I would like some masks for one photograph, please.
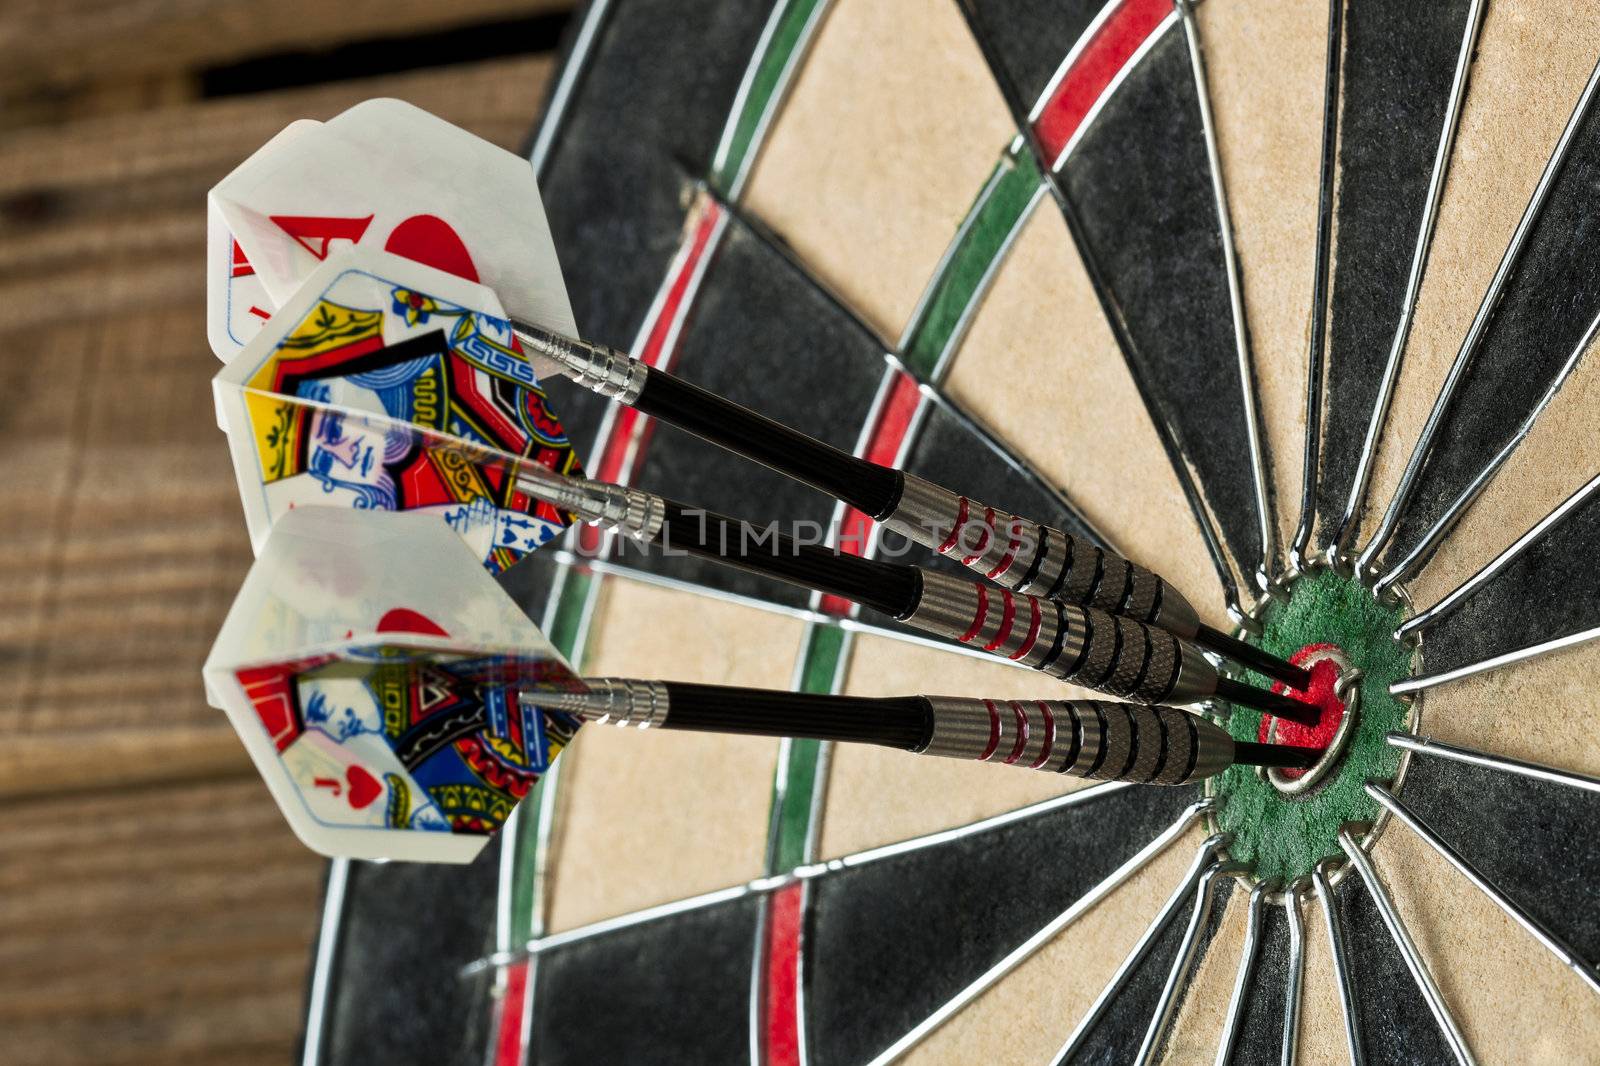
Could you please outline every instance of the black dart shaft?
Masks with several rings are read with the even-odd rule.
[[[1235,764],[1287,769],[1309,769],[1323,753],[1323,749],[1301,746],[1240,741],[1234,741]]]
[[[1202,624],[1198,626],[1196,642],[1221,655],[1299,691],[1306,691],[1310,683],[1310,672],[1274,656],[1259,647]]]
[[[1309,724],[1316,720],[1315,709],[1272,693],[1225,680],[1199,652],[1166,631],[1090,608],[1032,597],[907,565],[846,555],[826,547],[800,543],[785,535],[627,487],[566,477],[532,465],[518,472],[518,485],[524,492],[575,513],[580,519],[620,528],[638,539],[863,604],[919,630],[1095,690],[1147,704],[1197,702],[1226,691],[1234,701]]]
[[[613,725],[877,744],[932,755],[1005,764],[1093,779],[1177,785],[1208,777],[1234,764],[1307,767],[1320,755],[1318,749],[1236,742],[1226,731],[1198,715],[1171,708],[1102,701],[1012,700],[933,696],[871,698],[656,681],[588,679],[588,692],[528,693],[521,698],[529,704]]]
[[[1034,596],[1098,609],[1158,627],[1248,665],[1298,690],[1310,683],[1308,672],[1201,625],[1196,613],[1179,592],[1154,573],[1081,538],[980,503],[913,475],[859,458],[608,347],[572,338],[523,322],[512,323],[518,337],[530,351],[555,363],[581,384],[834,496],[911,540],[957,561],[1008,589]]]

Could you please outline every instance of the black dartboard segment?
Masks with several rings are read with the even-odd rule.
[[[1428,674],[1451,670],[1562,636],[1600,626],[1600,568],[1595,565],[1595,545],[1600,542],[1600,498],[1591,497],[1464,601],[1461,607],[1424,631],[1424,660]]]
[[[628,351],[681,239],[687,207],[678,160],[710,160],[744,72],[740,62],[704,62],[705,55],[746,57],[754,48],[771,7],[770,0],[749,0],[687,5],[669,0],[629,0],[605,5],[604,17],[580,68],[569,68],[574,87],[560,113],[547,117],[554,130],[539,185],[576,320],[584,337]],[[587,453],[609,403],[588,391],[560,381],[548,385],[571,439]],[[573,19],[573,40],[582,19]]]
[[[750,1053],[750,986],[760,902],[749,898],[650,922],[584,940],[551,951],[538,960],[529,1061],[545,1066],[591,1066],[641,1063],[680,1066],[748,1062]]]
[[[540,183],[576,320],[586,338],[627,350],[679,244],[686,208],[678,161],[688,161],[697,172],[711,160],[744,73],[744,58],[752,53],[770,12],[772,0],[732,0],[710,4],[685,4],[671,0],[630,0],[605,4],[604,17],[558,125]]]
[[[442,1066],[480,1066],[491,1009],[492,972],[461,980],[458,970],[493,949],[499,842],[492,841],[471,865],[459,866],[396,862],[383,865],[351,861],[328,1006],[329,1018],[323,1045],[323,1062],[339,1066],[371,1066],[399,1062],[425,1062]]]
[[[805,934],[808,954],[805,993],[807,1047],[815,1066],[863,1063],[882,1051],[1120,866],[1171,823],[1195,797],[1193,790],[1134,786],[1088,802],[941,845],[882,860],[831,877],[814,885]]]
[[[1593,876],[1595,854],[1594,827],[1600,823],[1600,795],[1468,764],[1427,757],[1413,760],[1401,797],[1413,814],[1510,899],[1587,960],[1600,960],[1600,888]],[[1391,832],[1411,832],[1407,827],[1392,825]],[[1463,796],[1474,797],[1470,804],[1460,802]]]
[[[1193,468],[1236,563],[1244,573],[1252,573],[1263,556],[1248,431],[1222,247],[1222,235],[1200,121],[1194,75],[1183,33],[1175,28],[1163,34],[1086,131],[1061,172],[1064,190],[1082,214],[1088,255],[1096,260],[1134,346],[1127,354],[1138,377]]]
[[[1495,312],[1438,428],[1434,445],[1409,500],[1387,558],[1398,560],[1417,544],[1500,450],[1515,439],[1547,393],[1575,363],[1600,312],[1600,259],[1593,253],[1600,230],[1595,204],[1600,201],[1600,108],[1592,108],[1576,130],[1571,148],[1517,261],[1516,270],[1502,290]]]
[[[1263,906],[1254,974],[1242,1004],[1233,1056],[1229,1062],[1234,1066],[1277,1066],[1281,1063],[1284,1013],[1290,977],[1290,930],[1288,917],[1283,907],[1268,903]],[[1324,930],[1307,924],[1306,935],[1320,935]],[[1320,923],[1320,915],[1306,907],[1305,916]]]
[[[1344,16],[1344,50],[1339,102],[1339,140],[1333,270],[1320,474],[1315,492],[1319,547],[1330,544],[1353,487],[1362,449],[1401,314],[1408,277],[1428,195],[1431,172],[1446,117],[1453,76],[1467,22],[1470,0],[1446,0],[1420,5],[1397,0],[1347,0]]]
[[[1131,1061],[1133,1054],[1143,1046],[1173,967],[1178,961],[1194,910],[1195,893],[1184,897],[1182,906],[1103,1014],[1084,1035],[1071,1062],[1107,1066],[1114,1066]],[[1228,882],[1224,878],[1214,893],[1198,934],[1197,950],[1191,966],[1196,968],[1203,963],[1226,905]],[[1167,1045],[1165,1039],[1156,1046],[1153,1061],[1159,1061]]]
[[[1356,1014],[1359,1018],[1366,1061],[1374,1066],[1413,1066],[1423,1063],[1448,1063],[1455,1059],[1371,897],[1353,871],[1335,890],[1345,944],[1352,958],[1360,960],[1353,979]]]

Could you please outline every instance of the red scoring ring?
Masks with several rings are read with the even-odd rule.
[[[1336,696],[1335,687],[1341,675],[1340,661],[1344,657],[1336,645],[1324,642],[1306,645],[1292,655],[1289,660],[1296,666],[1310,666],[1312,681],[1306,692],[1290,690],[1281,682],[1274,684],[1271,690],[1320,709],[1318,720],[1313,727],[1264,714],[1258,730],[1258,741],[1268,743],[1275,723],[1275,739],[1277,743],[1326,749],[1332,741],[1344,716],[1346,704]],[[1299,769],[1286,769],[1280,771],[1287,779],[1298,779],[1307,771]]]

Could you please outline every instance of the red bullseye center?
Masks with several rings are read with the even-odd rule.
[[[1319,714],[1315,725],[1307,725],[1267,715],[1263,716],[1258,732],[1259,741],[1325,749],[1332,743],[1345,714],[1345,704],[1336,693],[1336,685],[1341,675],[1340,658],[1337,647],[1326,642],[1305,646],[1289,657],[1292,663],[1310,669],[1312,679],[1308,690],[1303,692],[1291,690],[1281,683],[1273,684],[1273,691],[1317,708]],[[1307,771],[1296,769],[1282,770],[1284,777],[1296,780]]]

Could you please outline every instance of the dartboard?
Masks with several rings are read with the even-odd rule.
[[[1594,1062],[1600,1054],[1599,756],[1591,675],[1600,668],[1599,421],[1600,232],[1599,8],[1544,0],[723,0],[595,0],[579,19],[530,149],[582,331],[830,443],[1089,537],[1161,569],[1205,617],[1309,668],[1345,712],[1323,764],[1299,778],[1236,766],[1201,787],[1100,784],[852,745],[588,728],[476,865],[335,864],[309,1001],[307,1061],[561,1063]],[[927,692],[1017,698],[1058,694],[1036,674],[924,640],[837,602],[703,562],[577,536],[502,578],[584,673],[875,695]],[[589,472],[759,522],[776,519],[853,553],[933,562],[808,488],[592,396],[551,388]],[[1288,739],[1255,711],[1210,708],[1238,739]]]

